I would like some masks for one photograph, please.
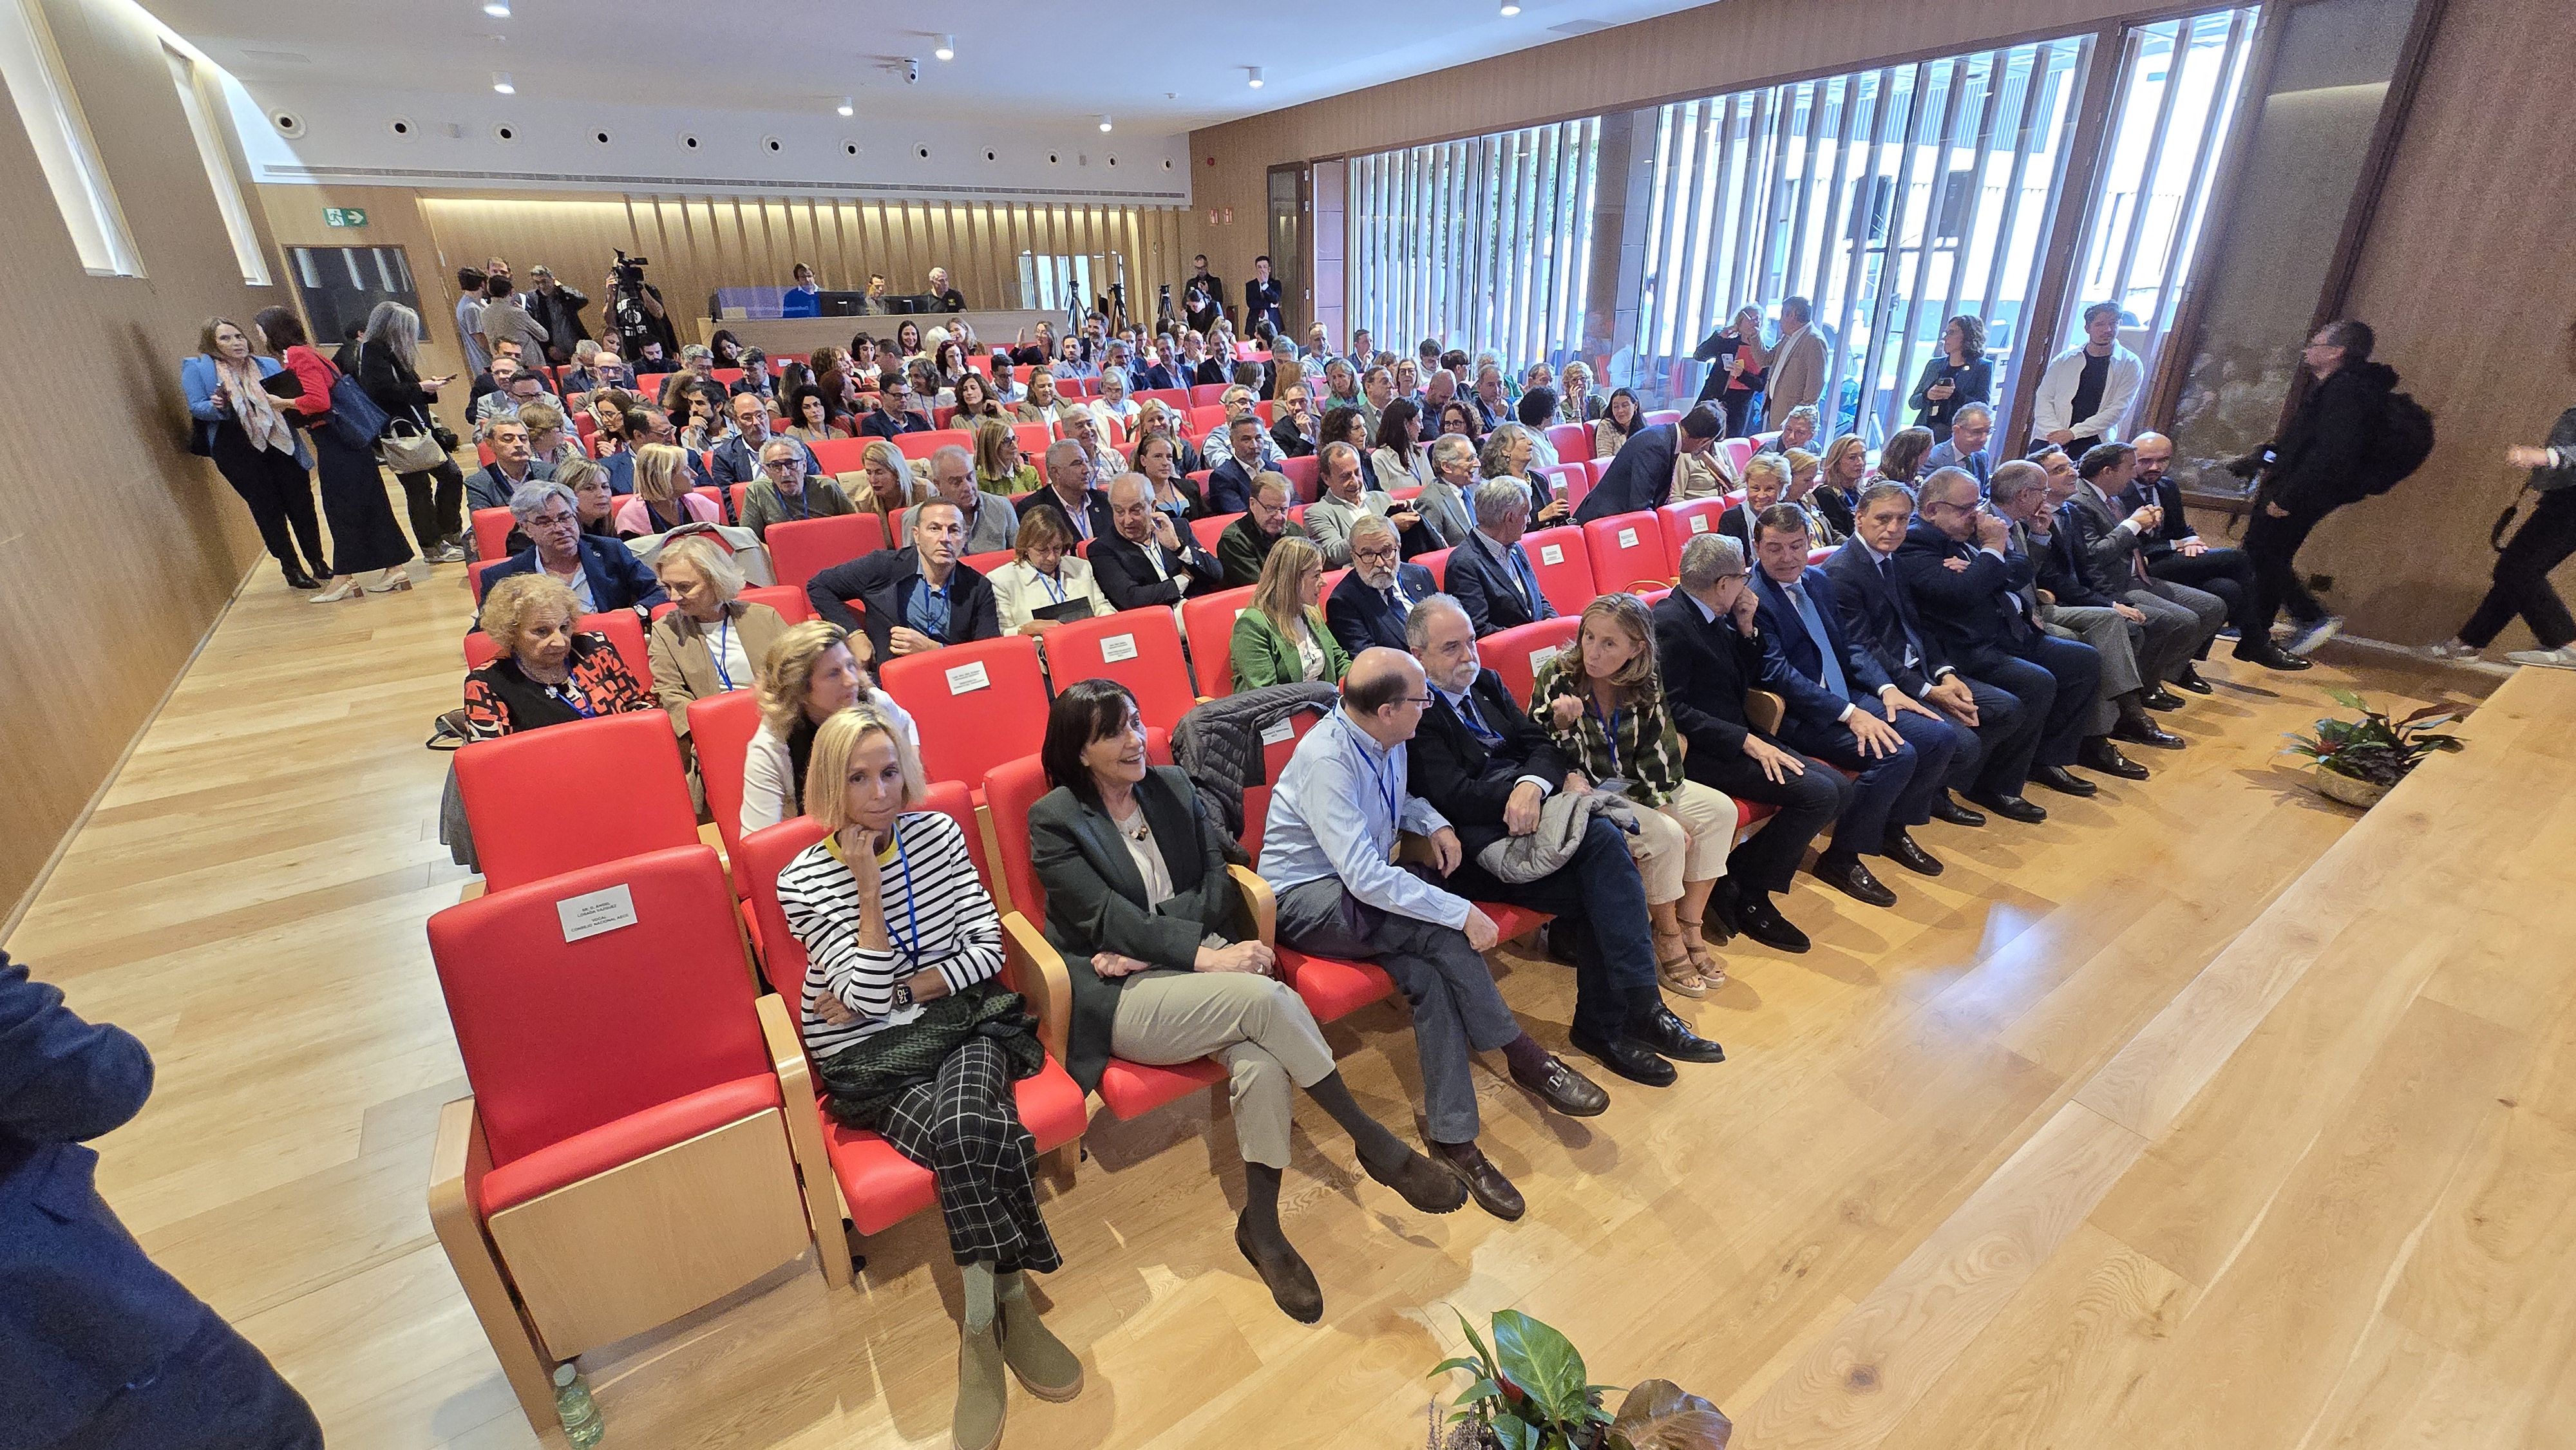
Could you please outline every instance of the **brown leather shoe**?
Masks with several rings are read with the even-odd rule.
[[[1526,1211],[1525,1201],[1509,1180],[1485,1157],[1474,1143],[1456,1145],[1433,1144],[1431,1158],[1459,1179],[1480,1207],[1500,1220],[1517,1221]]]
[[[1568,1117],[1590,1117],[1606,1111],[1609,1100],[1605,1091],[1551,1053],[1544,1072],[1525,1077],[1515,1069],[1511,1074],[1513,1080],[1558,1112]]]

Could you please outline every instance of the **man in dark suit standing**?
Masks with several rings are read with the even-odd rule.
[[[1446,567],[1447,589],[1468,615],[1478,637],[1557,615],[1540,586],[1520,541],[1530,518],[1530,495],[1525,484],[1506,477],[1477,484],[1471,502],[1477,525],[1466,541],[1453,549]]]
[[[322,1450],[322,1432],[307,1404],[254,1347],[145,1254],[95,1188],[97,1153],[83,1145],[138,1114],[152,1089],[153,1063],[142,1044],[122,1029],[85,1022],[64,1006],[61,992],[0,953],[0,1367],[0,1439],[13,1446],[164,1447],[184,1450]]]
[[[1117,610],[1177,604],[1183,599],[1216,592],[1224,587],[1221,564],[1200,545],[1191,532],[1175,526],[1170,515],[1152,506],[1152,485],[1139,473],[1121,475],[1107,490],[1114,529],[1093,543],[1088,558],[1102,593]]]
[[[817,615],[868,637],[878,661],[1001,634],[998,612],[991,586],[979,572],[959,562],[964,533],[962,510],[946,499],[935,499],[910,509],[912,543],[901,550],[872,552],[814,575],[807,585],[808,599]],[[861,608],[854,614],[846,601],[857,600]]]
[[[1569,1040],[1619,1075],[1648,1085],[1667,1086],[1678,1077],[1669,1060],[1722,1062],[1723,1049],[1691,1032],[1665,1005],[1658,980],[1645,889],[1623,832],[1604,817],[1594,816],[1569,862],[1535,881],[1506,883],[1476,859],[1489,845],[1536,830],[1544,801],[1562,787],[1573,767],[1493,672],[1480,666],[1472,624],[1453,599],[1435,592],[1416,602],[1407,619],[1407,647],[1422,665],[1433,704],[1424,712],[1409,749],[1410,789],[1447,819],[1459,835],[1463,858],[1444,885],[1469,900],[1510,902],[1549,912],[1573,960],[1578,987]]]
[[[2029,758],[1990,760],[1985,782],[2033,778],[2062,793],[2087,797],[2099,787],[2067,770],[2077,759],[2097,694],[2100,659],[2089,645],[2048,636],[2028,612],[2019,593],[2036,574],[2029,557],[2008,551],[2010,531],[2007,521],[1981,507],[1974,478],[1959,469],[1942,469],[1918,485],[1919,518],[1910,526],[1894,566],[1927,633],[1962,673],[2012,695],[2025,711],[2044,720]],[[2045,819],[2045,811],[2018,795],[1980,792],[1971,799],[2000,815],[2027,823]]]
[[[1724,414],[1712,404],[1700,404],[1676,424],[1659,424],[1643,428],[1628,436],[1601,479],[1574,512],[1574,521],[1579,522],[1660,507],[1671,498],[1681,457],[1706,452],[1724,433]]]
[[[1854,898],[1873,905],[1893,905],[1895,897],[1859,860],[1863,852],[1883,854],[1921,875],[1939,875],[1944,867],[1910,838],[1909,827],[1927,822],[1966,734],[1894,685],[1869,651],[1856,648],[1844,633],[1841,610],[1825,572],[1809,564],[1805,514],[1794,506],[1776,505],[1756,520],[1758,624],[1768,655],[1788,667],[1765,672],[1787,703],[1781,738],[1804,752],[1857,775],[1853,796],[1836,822],[1832,844],[1818,859],[1815,874]]]
[[[1411,609],[1440,590],[1427,567],[1400,561],[1400,545],[1392,526],[1380,516],[1362,515],[1352,525],[1348,536],[1353,564],[1325,601],[1328,628],[1351,656],[1373,646],[1409,650],[1406,620]]]
[[[1974,735],[1960,742],[1946,786],[1975,793],[2015,795],[2022,789],[2022,776],[2002,777],[1995,762],[2026,758],[2043,721],[2025,713],[2011,694],[1968,678],[1954,667],[1917,616],[1910,596],[1895,574],[1894,557],[1913,515],[1913,497],[1902,485],[1882,480],[1863,490],[1853,535],[1821,566],[1833,582],[1845,632],[1857,647],[1870,652],[1897,687]],[[1934,797],[1930,810],[1934,820],[1969,827],[1985,825],[1984,815],[1955,803],[1946,790]]]
[[[1854,788],[1837,770],[1752,727],[1745,710],[1747,694],[1764,683],[1769,661],[1755,622],[1758,608],[1741,548],[1729,537],[1702,535],[1684,546],[1677,587],[1653,607],[1659,663],[1674,724],[1686,740],[1685,775],[1735,798],[1773,805],[1777,810],[1732,852],[1709,906],[1737,932],[1782,951],[1805,952],[1810,944],[1806,935],[1779,914],[1769,897],[1788,889],[1812,839],[1847,807]]]
[[[1242,330],[1246,337],[1254,335],[1257,324],[1267,321],[1274,333],[1284,328],[1284,322],[1281,310],[1281,286],[1273,277],[1271,260],[1266,254],[1254,258],[1254,277],[1244,286],[1244,312]]]

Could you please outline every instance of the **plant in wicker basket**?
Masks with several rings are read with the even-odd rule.
[[[1434,1379],[1455,1371],[1471,1376],[1443,1426],[1434,1404],[1425,1450],[1724,1450],[1733,1427],[1715,1405],[1663,1380],[1646,1381],[1630,1389],[1615,1417],[1602,1407],[1603,1393],[1617,1387],[1587,1383],[1583,1358],[1561,1332],[1519,1311],[1505,1310],[1493,1315],[1491,1350],[1461,1315],[1461,1327],[1476,1354],[1445,1361],[1431,1372]]]
[[[2457,719],[2458,711],[2450,706],[2430,705],[2400,720],[2371,709],[2363,698],[2348,690],[2334,689],[2327,692],[2335,702],[2360,713],[2360,719],[2319,718],[2313,736],[2284,732],[2290,743],[2283,752],[2314,761],[2320,773],[2339,777],[2374,789],[2364,792],[2373,801],[2436,751],[2462,749],[2459,738],[2433,731]],[[2319,787],[2343,800],[2349,797],[2322,780]]]

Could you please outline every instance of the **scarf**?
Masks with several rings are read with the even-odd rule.
[[[293,433],[257,377],[255,363],[248,374],[225,359],[215,358],[215,364],[222,393],[254,449],[272,449],[281,453],[292,453],[294,449]]]

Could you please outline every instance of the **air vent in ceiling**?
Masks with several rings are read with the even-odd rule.
[[[1550,32],[1562,36],[1576,36],[1613,28],[1610,22],[1586,18],[1580,18],[1548,27]]]

